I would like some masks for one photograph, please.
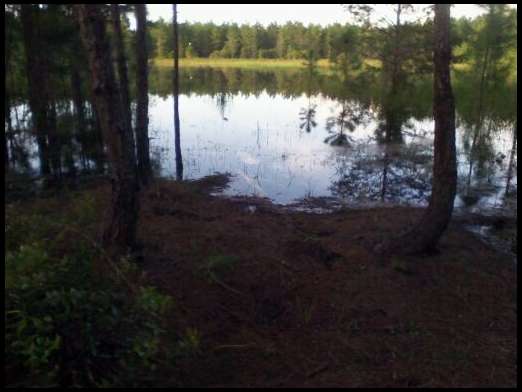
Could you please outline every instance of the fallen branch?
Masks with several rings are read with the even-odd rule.
[[[216,278],[214,274],[209,274],[210,278],[216,283],[227,290],[228,290],[236,294],[241,296],[245,296],[245,294],[229,286],[223,282]]]
[[[255,347],[257,345],[254,343],[247,343],[249,344],[245,344],[227,345],[221,345],[214,348],[213,350],[216,351],[224,349],[238,349],[251,347]]]
[[[328,363],[324,363],[320,365],[306,375],[307,378],[311,378],[322,372],[323,372],[328,369],[329,365]]]

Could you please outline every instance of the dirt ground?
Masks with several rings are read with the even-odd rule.
[[[292,212],[272,204],[267,200],[241,197],[225,198],[209,195],[227,185],[227,176],[214,176],[197,181],[180,183],[159,180],[142,194],[138,238],[143,247],[141,265],[151,283],[172,296],[175,304],[168,320],[168,328],[179,333],[190,330],[200,338],[199,353],[176,363],[178,372],[165,375],[165,386],[232,387],[511,387],[516,386],[517,364],[517,294],[516,263],[505,254],[496,252],[456,222],[452,223],[440,242],[437,253],[408,258],[377,259],[370,251],[379,238],[395,234],[419,218],[423,210],[411,208],[388,208],[361,210],[342,209],[328,214]],[[104,204],[109,200],[110,186],[103,180],[98,186],[84,189]],[[67,202],[42,200],[50,211],[67,210]],[[98,220],[104,215],[100,207]]]
[[[379,260],[369,251],[378,239],[396,233],[416,220],[423,210],[410,208],[389,208],[366,210],[342,210],[328,215],[286,211],[265,200],[238,197],[230,199],[209,196],[210,192],[224,186],[227,178],[217,176],[185,184],[163,181],[156,183],[143,195],[138,237],[145,247],[143,267],[153,283],[174,298],[176,306],[172,316],[172,328],[196,330],[201,338],[202,355],[181,363],[175,382],[185,386],[278,387],[422,387],[516,386],[516,264],[487,246],[455,222],[441,239],[438,253],[410,258]]]

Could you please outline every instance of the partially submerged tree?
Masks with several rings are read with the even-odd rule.
[[[455,111],[450,74],[451,49],[450,40],[450,4],[435,4],[434,35],[434,56],[433,111],[435,123],[434,156],[432,193],[428,208],[420,220],[410,229],[398,237],[390,239],[376,246],[375,250],[379,253],[386,254],[411,254],[433,249],[448,226],[452,213],[456,191],[457,177],[455,139]]]
[[[324,142],[335,146],[350,146],[353,142],[352,138],[344,133],[347,131],[351,133],[355,131],[356,127],[362,124],[366,124],[369,120],[367,108],[361,104],[344,100],[342,103],[341,109],[338,114],[327,118],[326,123],[326,129],[331,135],[325,138]]]
[[[299,116],[300,122],[299,127],[302,131],[303,128],[308,133],[310,133],[312,129],[317,126],[317,122],[315,121],[316,111],[317,105],[311,103],[309,98],[307,107],[300,108]]]
[[[471,177],[474,171],[474,164],[481,152],[480,148],[483,144],[483,140],[489,137],[495,126],[491,113],[495,106],[497,86],[505,84],[510,75],[511,65],[506,59],[511,50],[516,50],[516,22],[507,4],[484,4],[480,5],[487,13],[479,18],[478,28],[471,27],[468,33],[466,49],[462,55],[471,62],[472,66],[468,72],[473,80],[474,87],[473,91],[474,99],[470,100],[472,104],[472,141],[468,150],[469,158],[468,180],[465,197],[471,197]]]
[[[365,57],[379,60],[381,67],[372,69],[378,70],[381,78],[380,116],[386,119],[385,124],[388,126],[399,125],[386,131],[389,136],[394,131],[394,141],[401,140],[401,124],[400,113],[404,111],[403,95],[405,88],[418,76],[431,70],[432,41],[429,35],[432,30],[429,23],[420,23],[419,19],[414,23],[407,21],[407,16],[412,14],[416,10],[413,4],[388,4],[393,18],[382,17],[374,22],[370,20],[376,18],[378,14],[373,4],[351,4],[346,6],[355,22],[360,24],[365,33],[359,33],[359,45]]]
[[[137,195],[137,183],[135,162],[132,139],[132,131],[125,116],[124,104],[115,80],[111,59],[110,46],[105,29],[105,22],[101,5],[76,5],[79,19],[81,36],[88,55],[89,66],[91,73],[91,84],[93,97],[106,145],[109,159],[112,179],[112,195],[110,216],[103,234],[103,243],[106,250],[112,255],[125,254],[134,248],[139,205]]]
[[[182,180],[183,176],[183,167],[180,143],[180,132],[179,109],[179,39],[177,17],[177,5],[173,3],[173,9],[174,49],[173,55],[174,57],[173,93],[174,105],[174,121],[176,165],[176,176],[177,180]]]

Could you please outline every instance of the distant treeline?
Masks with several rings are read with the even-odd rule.
[[[343,24],[338,23],[326,26],[312,24],[306,25],[299,22],[288,22],[282,26],[274,23],[265,26],[261,25],[237,24],[191,23],[187,22],[179,25],[180,43],[180,57],[221,58],[250,58],[299,59],[309,57],[311,52],[315,58],[326,58],[335,63],[339,55],[351,52],[363,52],[366,56],[378,58],[378,53],[372,56],[373,52],[377,52],[382,44],[380,39],[382,32],[374,28],[363,27],[347,23]],[[149,42],[151,46],[151,57],[172,58],[173,37],[171,21],[160,20],[149,23]],[[464,44],[471,38],[471,32],[479,30],[484,22],[482,16],[474,19],[461,18],[452,20],[452,39],[454,47]],[[429,18],[427,22],[417,22],[404,24],[402,28],[409,30],[408,34],[424,51],[431,52],[425,45],[430,43],[432,22]],[[390,34],[393,34],[393,26],[389,26]],[[516,10],[512,10],[513,16],[516,20]]]
[[[327,58],[333,60],[348,47],[355,47],[364,29],[357,26],[339,23],[324,27],[312,24],[306,26],[299,22],[289,22],[283,25],[272,24],[265,26],[258,24],[253,25],[245,24],[223,24],[219,25],[211,23],[183,23],[179,25],[180,43],[180,57],[225,58],[269,58],[296,59],[305,57],[309,50],[313,50],[316,58]],[[149,22],[149,30],[152,46],[152,57],[172,57],[172,24],[161,19],[155,22]]]

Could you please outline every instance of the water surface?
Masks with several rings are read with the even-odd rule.
[[[310,197],[332,197],[349,207],[401,204],[412,205],[426,205],[431,191],[433,140],[433,120],[431,114],[431,78],[424,77],[407,85],[392,110],[387,108],[375,78],[344,82],[332,76],[309,76],[297,70],[258,71],[206,69],[187,70],[182,73],[182,93],[180,98],[181,140],[185,179],[194,179],[218,172],[232,173],[232,181],[225,195],[252,195],[269,198],[275,203],[286,204]],[[504,108],[512,102],[490,107],[472,153],[470,146],[477,130],[467,105],[458,105],[468,97],[469,86],[453,79],[457,105],[457,130],[456,135],[459,183],[455,207],[479,210],[504,207],[512,198],[505,198],[509,163],[512,167],[509,184],[510,192],[516,192],[516,156],[510,160],[515,115]],[[169,90],[171,72],[156,70],[151,76],[150,115],[151,145],[163,176],[175,178],[173,118],[173,100]],[[325,138],[341,133],[341,127],[348,140],[348,145],[336,146],[325,143]]]

